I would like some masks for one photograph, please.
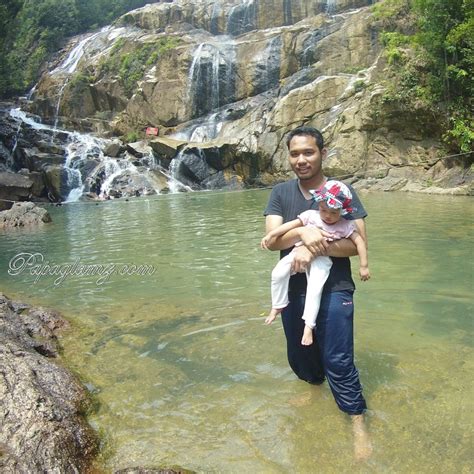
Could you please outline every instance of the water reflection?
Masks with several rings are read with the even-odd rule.
[[[77,204],[52,209],[54,224],[33,234],[21,232],[0,235],[2,282],[5,292],[56,307],[74,321],[77,329],[65,337],[65,357],[94,389],[101,406],[90,421],[105,432],[111,446],[109,466],[178,464],[201,472],[471,472],[473,367],[472,326],[472,202],[471,198],[391,194],[370,194],[363,196],[368,212],[372,280],[359,286],[356,295],[356,357],[369,407],[368,420],[375,447],[374,457],[364,466],[353,462],[350,423],[337,409],[327,386],[313,387],[297,381],[287,365],[281,324],[265,327],[261,314],[267,311],[270,299],[268,280],[276,255],[257,249],[263,230],[262,210],[268,197],[268,190],[231,193],[197,193],[91,204]],[[152,276],[114,276],[99,286],[92,277],[72,277],[56,287],[48,277],[35,284],[27,274],[12,277],[7,275],[8,261],[20,251],[40,251],[51,261],[64,264],[80,257],[81,263],[152,264],[157,270]]]

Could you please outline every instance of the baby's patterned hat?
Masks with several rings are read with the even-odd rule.
[[[341,215],[346,215],[352,213],[355,209],[351,208],[352,197],[352,193],[346,185],[340,181],[334,180],[329,180],[318,190],[314,190],[310,191],[315,201],[318,202],[325,201],[328,207],[335,209],[341,209]]]

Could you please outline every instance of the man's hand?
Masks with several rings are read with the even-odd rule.
[[[269,248],[268,246],[271,239],[272,238],[270,233],[269,233],[263,237],[260,244],[261,249],[265,250],[269,250]]]
[[[319,255],[325,255],[329,245],[328,240],[332,240],[334,236],[330,233],[320,229],[316,228],[304,227],[300,229],[300,238],[304,245],[311,253],[315,257]]]
[[[314,258],[313,254],[303,245],[301,246],[295,247],[294,252],[294,256],[293,261],[291,267],[291,273],[301,273],[305,272],[308,266]]]

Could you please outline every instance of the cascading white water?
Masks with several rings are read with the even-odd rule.
[[[60,75],[64,76],[64,80],[59,89],[59,91],[55,109],[54,124],[54,128],[56,129],[58,124],[61,101],[66,87],[70,77],[76,70],[78,65],[86,50],[87,45],[92,42],[98,37],[105,34],[109,31],[110,27],[105,27],[101,30],[93,34],[89,34],[79,41],[75,47],[71,49],[71,50],[65,59],[54,69],[50,73],[50,75]]]
[[[63,62],[58,65],[55,69],[50,72],[51,75],[62,74],[66,76],[59,89],[57,101],[56,102],[54,120],[54,129],[57,129],[59,118],[59,114],[62,96],[69,80],[69,76],[74,73],[80,60],[84,53],[86,44],[97,36],[99,34],[97,33],[87,36],[80,41],[78,43],[69,53]]]
[[[168,186],[171,193],[176,193],[184,191],[188,191],[192,192],[193,189],[179,181],[179,171],[180,165],[184,158],[184,154],[185,148],[179,152],[177,156],[171,160],[171,163],[169,168],[168,181]]]
[[[55,116],[53,129],[56,130],[58,125],[59,115],[60,106],[62,97],[64,92],[64,90],[68,82],[69,78],[67,77],[59,90],[58,97],[55,109]]]
[[[244,1],[230,9],[228,14],[227,25],[227,33],[236,36],[255,29],[256,25],[255,19],[256,13],[256,7],[255,0],[244,0]]]
[[[91,42],[96,38],[102,33],[108,31],[109,27],[105,27],[99,32],[85,36],[69,53],[65,60],[49,73],[52,75],[60,73],[70,74],[74,73],[76,69],[79,62],[83,56],[87,45],[90,41]]]
[[[88,134],[60,130],[67,138],[67,143],[65,147],[65,161],[63,167],[67,175],[66,186],[69,192],[64,202],[73,202],[79,200],[85,191],[89,190],[91,182],[99,176],[99,186],[95,194],[105,197],[113,190],[114,180],[124,173],[142,176],[147,174],[147,180],[155,192],[159,194],[158,186],[153,186],[154,180],[149,171],[155,168],[169,177],[170,184],[170,192],[191,191],[190,187],[178,182],[171,172],[167,175],[165,171],[157,165],[152,155],[143,160],[149,168],[144,171],[140,170],[128,159],[119,159],[105,156],[103,150],[110,142],[109,140],[98,138]],[[10,116],[20,121],[19,130],[22,124],[26,124],[34,129],[49,132],[53,135],[58,131],[49,126],[37,122],[20,109],[10,109]],[[86,170],[86,176],[83,175],[83,170]]]
[[[42,130],[53,130],[50,126],[37,122],[23,111],[19,108],[14,108],[9,111],[11,117],[16,119],[23,123],[28,125],[35,129]]]
[[[331,15],[336,11],[337,0],[326,0],[326,14]]]
[[[106,142],[90,135],[82,134],[75,132],[69,133],[69,142],[66,147],[66,159],[64,165],[67,175],[67,186],[70,190],[65,202],[72,202],[76,201],[82,196],[85,187],[83,177],[80,168],[85,164],[85,160],[90,159],[91,155],[102,161],[104,157],[102,149]]]
[[[105,174],[105,178],[100,188],[99,196],[103,197],[108,196],[111,190],[114,180],[124,172],[124,171],[129,170],[133,172],[137,172],[136,167],[130,163],[123,160],[117,160],[109,157],[105,157],[103,164],[103,169]]]

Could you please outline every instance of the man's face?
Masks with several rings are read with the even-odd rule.
[[[326,154],[326,150],[324,148],[321,152],[316,144],[316,140],[314,137],[306,135],[302,135],[298,136],[294,136],[289,143],[289,160],[292,169],[300,180],[309,180],[321,174],[322,172],[322,161]]]

